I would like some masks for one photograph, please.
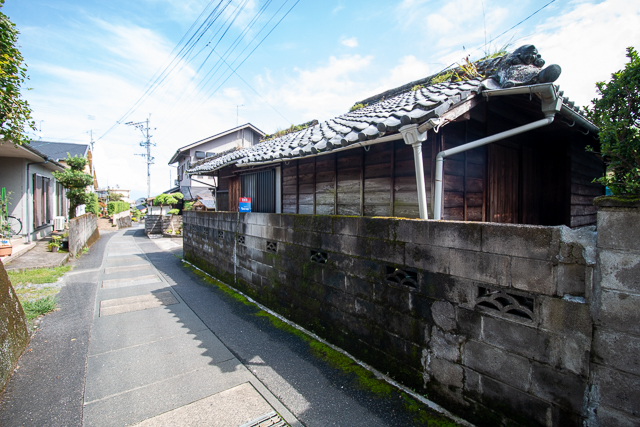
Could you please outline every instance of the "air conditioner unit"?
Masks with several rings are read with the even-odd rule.
[[[64,216],[57,216],[53,218],[54,222],[53,227],[55,231],[60,231],[64,230],[66,220]]]

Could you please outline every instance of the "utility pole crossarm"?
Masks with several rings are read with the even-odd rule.
[[[156,144],[151,143],[149,131],[149,117],[143,122],[136,122],[138,123],[131,122],[125,123],[126,125],[133,126],[141,131],[145,137],[145,141],[141,142],[139,145],[146,148],[146,154],[134,154],[139,156],[146,157],[147,169],[147,198],[151,197],[150,196],[150,165],[154,164],[153,161],[154,159],[151,155],[151,146]]]

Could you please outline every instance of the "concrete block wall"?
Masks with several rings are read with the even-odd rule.
[[[596,199],[598,211],[597,265],[593,308],[594,328],[588,416],[588,426],[640,426],[640,200],[624,203],[608,198]]]
[[[182,216],[178,215],[147,215],[145,218],[145,231],[147,235],[152,234],[162,234],[168,230],[170,230],[173,225],[173,230],[178,230],[182,225],[183,221]]]
[[[589,375],[592,324],[589,309],[594,262],[595,230],[574,231],[564,227],[550,227],[356,217],[200,212],[184,212],[184,257],[226,282],[235,285],[269,307],[308,328],[411,387],[425,391],[428,397],[479,425],[493,425],[506,417],[522,425],[570,426],[583,424],[583,406]]]
[[[88,213],[81,216],[69,220],[69,251],[72,256],[76,256],[85,246],[89,246],[99,239],[99,233],[97,225],[97,218],[93,213]]]

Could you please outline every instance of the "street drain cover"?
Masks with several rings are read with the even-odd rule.
[[[260,417],[239,427],[290,427],[275,411],[273,411]]]

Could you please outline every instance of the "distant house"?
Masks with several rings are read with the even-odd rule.
[[[28,242],[46,236],[51,233],[55,217],[66,217],[69,205],[65,194],[66,190],[53,178],[52,171],[64,171],[65,166],[48,155],[28,144],[17,146],[10,142],[2,142],[0,146],[0,188],[4,187],[10,194],[8,213],[21,221],[22,227],[20,234]]]
[[[212,189],[217,186],[216,178],[209,175],[189,175],[185,172],[195,163],[208,158],[216,158],[220,155],[255,146],[264,135],[263,131],[248,123],[193,143],[178,149],[169,161],[169,165],[177,164],[177,176],[176,185],[181,193],[185,196],[185,200],[196,200],[199,196],[203,199],[213,199]]]
[[[534,46],[527,45],[510,54],[476,63],[477,72],[466,76],[461,68],[448,75],[430,76],[357,102],[353,111],[302,130],[195,164],[185,172],[191,177],[206,176],[217,185],[218,200],[218,211],[238,211],[238,197],[251,197],[252,212],[399,217],[547,225],[566,225],[572,227],[595,224],[596,210],[592,203],[593,198],[604,194],[604,187],[591,181],[603,174],[605,167],[601,159],[585,151],[587,145],[597,146],[597,130],[553,82],[560,76],[560,66],[546,66]]]
[[[48,156],[52,159],[66,166],[67,166],[66,160],[68,155],[72,157],[83,157],[87,159],[87,163],[84,172],[93,176],[93,189],[89,190],[97,189],[98,185],[94,166],[92,152],[89,144],[81,144],[45,141],[37,140],[39,141],[31,141],[30,146],[36,149],[42,153]]]
[[[98,189],[96,191],[98,198],[106,200],[108,199],[110,194],[118,194],[122,196],[122,200],[129,203],[134,202],[130,198],[130,190],[126,189],[114,188],[104,188]]]

